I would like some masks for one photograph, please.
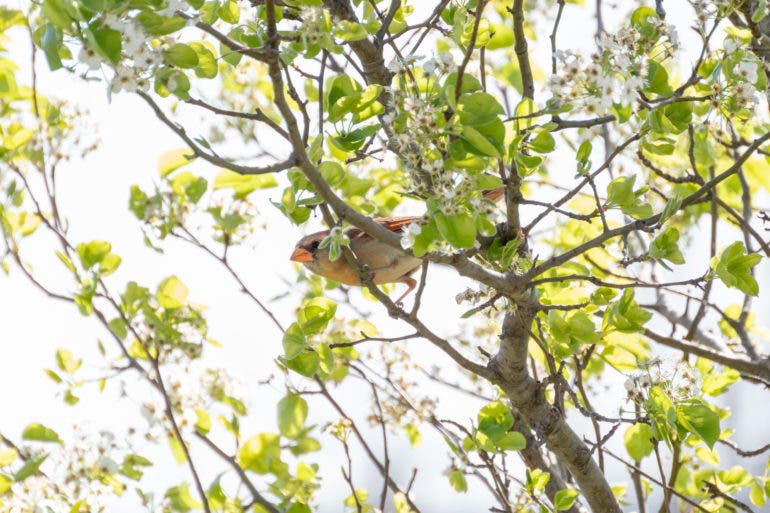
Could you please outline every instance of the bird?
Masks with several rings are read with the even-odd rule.
[[[418,282],[410,275],[422,265],[422,260],[408,253],[376,239],[359,228],[350,226],[343,231],[350,241],[350,249],[366,268],[373,284],[402,283],[407,284],[407,289],[395,302],[398,306],[415,288]],[[331,259],[329,246],[321,247],[321,241],[330,234],[330,230],[323,230],[306,236],[298,241],[290,258],[291,261],[301,263],[312,272],[329,279],[351,286],[362,286],[361,278],[356,268],[348,263],[345,258]],[[374,218],[374,221],[394,233],[400,233],[409,225],[421,223],[421,216],[404,216],[400,217]],[[504,187],[483,191],[483,198],[495,202],[504,196]]]

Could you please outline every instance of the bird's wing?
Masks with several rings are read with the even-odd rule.
[[[410,224],[417,223],[422,219],[418,216],[408,216],[406,217],[401,217],[379,218],[375,219],[376,222],[385,228],[393,232],[399,232],[406,226]],[[370,235],[356,227],[352,227],[347,230],[348,237],[352,240],[358,238],[365,238],[370,237]]]

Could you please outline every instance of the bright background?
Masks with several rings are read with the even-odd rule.
[[[210,334],[222,343],[222,348],[206,347],[205,363],[225,367],[259,398],[251,403],[249,424],[242,428],[244,436],[259,430],[275,430],[275,402],[284,393],[279,379],[273,387],[254,388],[255,383],[277,371],[271,360],[281,353],[281,334],[210,257],[170,239],[163,244],[163,255],[146,248],[139,225],[127,207],[129,187],[136,183],[146,190],[158,181],[157,163],[160,153],[183,146],[173,133],[160,123],[140,98],[120,93],[108,101],[105,84],[84,82],[62,71],[50,73],[38,59],[38,80],[40,92],[88,109],[93,137],[101,143],[98,150],[83,160],[70,162],[59,171],[61,207],[71,225],[71,241],[108,240],[124,262],[108,282],[117,291],[130,279],[152,288],[163,278],[174,273],[189,286],[191,300],[206,306]],[[10,276],[0,276],[0,341],[7,356],[0,361],[0,384],[5,408],[0,417],[0,433],[17,440],[24,426],[36,420],[67,434],[70,424],[84,422],[123,433],[127,425],[144,426],[134,398],[121,398],[116,381],[100,395],[94,386],[83,389],[79,405],[68,408],[61,399],[62,390],[46,377],[42,369],[53,367],[56,348],[65,347],[84,359],[86,369],[93,377],[102,374],[96,339],[111,343],[93,319],[82,317],[74,306],[45,298],[13,266]],[[258,193],[255,203],[268,228],[256,232],[251,246],[232,251],[233,266],[262,301],[284,294],[295,276],[288,258],[297,238],[322,226],[317,217],[302,229],[292,226],[267,200],[279,200],[280,187]],[[393,439],[392,453],[395,479],[405,485],[414,466],[420,469],[413,489],[422,511],[462,511],[490,503],[485,490],[469,477],[470,493],[457,495],[447,486],[445,444],[426,426],[422,446],[412,452],[403,436]],[[758,388],[739,384],[724,402],[734,414],[725,424],[737,429],[735,440],[749,449],[767,442],[770,415]],[[424,319],[442,335],[453,335],[457,330],[452,321],[469,307],[456,305],[453,297],[469,285],[451,270],[433,267],[423,301]],[[324,450],[305,459],[320,462],[326,481],[319,497],[322,511],[342,511],[341,498],[347,495],[337,470],[343,461],[340,446],[333,440],[325,440]],[[561,48],[592,48],[595,23],[592,10],[567,4],[557,40]],[[70,286],[45,237],[33,237],[22,246],[23,254],[44,281],[66,291]],[[423,390],[446,399],[439,405],[440,414],[463,421],[475,418],[480,402],[428,382]],[[700,50],[697,37],[687,28],[693,15],[684,2],[665,2],[669,21],[676,24],[684,44],[683,63],[692,62],[691,52]],[[162,492],[170,474],[176,482],[189,479],[188,468],[176,465],[162,444],[151,452],[157,465],[147,473],[147,482],[158,480],[157,490]],[[354,296],[385,336],[398,336],[412,331],[389,319],[377,304],[364,301],[357,292]],[[357,484],[379,494],[381,479],[366,459],[357,453],[353,469]],[[29,44],[22,30],[14,30],[10,56],[20,64],[19,80],[29,78]],[[422,366],[452,365],[425,341],[411,341],[408,348]],[[353,386],[340,391],[341,402],[360,419],[365,418],[368,403]],[[597,403],[598,411],[612,416],[624,377],[616,375],[607,378],[608,401]],[[270,304],[270,308],[286,326],[292,321],[298,297],[291,295]],[[549,65],[547,32],[543,32],[536,44],[530,44],[534,61]],[[702,263],[706,233],[694,233],[687,256]],[[608,29],[633,6],[605,4],[605,22]],[[220,465],[207,465],[210,455],[203,449],[194,450],[207,481],[213,478]],[[553,168],[563,167],[568,180],[574,165],[570,157],[555,157]],[[311,422],[329,420],[328,409],[311,407]],[[766,456],[740,463],[761,474]],[[626,471],[613,464],[610,481],[629,481]],[[762,265],[758,277],[762,291],[770,286],[766,266]],[[590,425],[572,413],[573,424],[592,436]],[[768,312],[766,293],[755,305],[755,312]],[[128,499],[110,511],[135,511]],[[727,448],[718,449],[725,462],[735,457]],[[216,171],[209,167],[194,164],[211,179]],[[614,450],[623,455],[622,436],[616,436]],[[370,432],[373,445],[379,449],[379,434]],[[758,323],[768,325],[767,315],[758,315]],[[632,487],[627,498],[635,505]]]

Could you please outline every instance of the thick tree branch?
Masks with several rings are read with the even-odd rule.
[[[544,392],[539,383],[530,376],[527,367],[529,334],[535,310],[530,307],[520,306],[515,310],[506,313],[500,338],[500,349],[488,366],[496,373],[495,383],[501,387],[512,404],[535,431],[545,438],[546,446],[553,452],[560,462],[565,464],[573,476],[594,513],[620,513],[621,509],[608,482],[591,455],[591,451],[566,422],[564,414],[546,400]]]

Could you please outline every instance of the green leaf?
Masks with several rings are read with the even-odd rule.
[[[188,483],[182,483],[182,484],[168,489],[165,496],[170,501],[172,510],[184,513],[202,508],[202,504],[194,498],[190,490]]]
[[[97,240],[87,243],[78,244],[76,249],[83,268],[88,269],[101,262],[110,252],[111,248],[111,244],[104,241]]]
[[[422,437],[419,428],[413,424],[409,423],[404,426],[404,430],[406,433],[409,440],[411,446],[414,448],[418,447],[422,441]]]
[[[334,35],[338,38],[344,41],[357,41],[368,37],[368,33],[363,25],[343,19],[341,20],[336,20],[334,24]]]
[[[56,70],[62,67],[62,62],[59,54],[61,43],[59,33],[52,23],[48,22],[45,26],[45,28],[41,37],[41,46],[43,50],[50,69],[52,70]]]
[[[510,431],[506,433],[498,440],[495,443],[499,448],[505,451],[519,451],[525,449],[527,444],[524,435],[516,431]]]
[[[608,197],[608,206],[619,206],[623,213],[638,219],[649,217],[654,213],[650,204],[640,203],[640,196],[646,191],[646,187],[635,191],[633,189],[636,178],[635,174],[634,176],[622,176],[612,181],[607,187]]]
[[[624,435],[624,440],[625,446],[629,454],[634,461],[640,461],[646,456],[652,453],[654,446],[652,441],[653,437],[652,431],[649,425],[641,423],[636,423],[628,427]]]
[[[538,469],[528,470],[526,472],[527,479],[526,481],[527,489],[532,492],[543,491],[550,480],[550,473]]]
[[[56,360],[58,368],[63,371],[69,374],[73,374],[80,366],[82,362],[80,359],[76,360],[70,351],[63,348],[61,348],[56,351]]]
[[[164,177],[176,170],[188,164],[196,158],[192,150],[188,148],[181,148],[179,149],[171,150],[166,152],[161,155],[158,161],[158,171],[160,176]],[[132,189],[132,200],[133,198],[133,187]]]
[[[721,372],[717,373],[710,373],[703,377],[701,389],[704,393],[713,396],[719,395],[725,392],[731,384],[732,384],[740,380],[740,373],[734,369],[726,368]]]
[[[678,421],[685,429],[698,436],[711,448],[718,439],[721,432],[719,416],[701,400],[691,400],[676,407],[676,416]]]
[[[607,309],[603,321],[604,329],[611,328],[624,333],[632,333],[641,331],[645,323],[651,319],[652,314],[646,310],[638,306],[634,299],[634,291],[631,288],[625,289],[620,299]]]
[[[504,113],[504,109],[493,95],[485,92],[476,92],[468,94],[462,94],[458,100],[456,111],[462,125],[476,127],[488,124],[498,118]]]
[[[494,442],[501,439],[513,425],[513,417],[508,407],[501,401],[495,401],[482,407],[477,416],[478,425],[478,429],[487,436]]]
[[[56,250],[55,253],[60,260],[67,268],[70,272],[74,274],[77,270],[75,266],[72,262],[70,258],[60,251]]]
[[[206,43],[200,42],[192,42],[188,45],[196,52],[198,59],[198,63],[195,68],[195,73],[197,77],[210,79],[216,77],[218,73],[217,60],[213,49],[209,47]]]
[[[237,2],[233,0],[227,0],[219,7],[218,11],[219,17],[224,21],[231,24],[236,24],[239,22],[240,14],[240,10],[239,6]]]
[[[185,305],[188,294],[188,287],[175,276],[170,276],[162,281],[159,285],[156,294],[160,306],[168,310],[179,308]]]
[[[549,329],[555,343],[555,351],[556,355],[562,358],[576,353],[580,350],[580,346],[584,344],[588,345],[597,343],[601,339],[601,335],[597,331],[593,320],[584,312],[580,311],[564,314],[552,309],[548,314]]]
[[[13,481],[10,477],[3,474],[0,474],[0,495],[1,495],[7,492],[11,488]]]
[[[223,170],[216,176],[213,187],[214,190],[225,189],[234,189],[236,199],[243,199],[256,189],[272,188],[278,185],[277,181],[273,174],[248,175],[244,175],[228,170]]]
[[[293,394],[289,394],[280,400],[277,405],[278,417],[278,425],[280,433],[287,438],[297,438],[302,432],[308,412],[308,406],[306,401],[300,396]]]
[[[118,31],[105,26],[100,28],[97,28],[92,31],[93,41],[101,54],[114,64],[119,62],[122,50],[122,34]]]
[[[649,248],[648,254],[653,259],[661,261],[662,265],[667,267],[663,260],[667,260],[674,264],[680,265],[685,263],[684,257],[678,247],[677,243],[680,237],[679,229],[673,227],[668,227],[653,240]]]
[[[463,493],[467,492],[468,487],[466,479],[464,474],[460,469],[452,471],[449,475],[449,481],[451,486],[458,492]]]
[[[99,273],[103,276],[109,275],[114,272],[118,268],[122,261],[121,257],[119,255],[112,253],[108,253],[101,261],[99,267]]]
[[[307,344],[306,338],[298,323],[295,322],[291,324],[284,334],[282,343],[285,357],[287,360],[291,360],[301,353],[305,348]]]
[[[315,297],[303,303],[297,316],[300,327],[303,333],[308,334],[313,334],[322,332],[326,327],[328,323],[334,316],[336,312],[337,305],[333,300],[323,297]]]
[[[187,456],[184,447],[180,441],[176,436],[169,436],[168,438],[169,446],[176,462],[180,465],[185,463],[187,460]]]
[[[290,369],[306,377],[311,378],[318,372],[320,365],[320,358],[317,352],[313,351],[302,352],[290,361],[284,361],[285,365]]]
[[[476,239],[476,224],[472,215],[465,213],[451,215],[447,215],[442,213],[437,213],[434,217],[437,228],[442,237],[454,247],[459,249],[473,247]]]
[[[555,494],[553,502],[555,509],[559,511],[570,509],[579,495],[579,493],[576,489],[568,488],[566,489],[560,490]]]
[[[211,421],[210,416],[206,410],[199,408],[196,411],[196,420],[195,427],[197,432],[203,435],[207,434],[211,428]]]
[[[49,454],[43,454],[43,455],[27,460],[24,464],[14,475],[14,480],[18,482],[22,481],[28,477],[36,473],[41,465],[45,461]]]
[[[555,140],[552,134],[546,130],[541,130],[533,140],[529,141],[529,147],[535,152],[543,154],[552,152],[555,148]]]
[[[237,460],[240,466],[245,469],[260,474],[265,474],[269,472],[276,462],[280,462],[280,435],[272,433],[263,433],[254,436],[247,440],[239,449],[237,455]]]
[[[182,43],[176,43],[164,52],[164,57],[167,64],[181,68],[192,68],[198,65],[198,56],[194,49],[187,45]]]
[[[318,170],[329,185],[335,187],[343,181],[346,175],[345,171],[342,165],[333,161],[323,161],[317,166]]]
[[[16,449],[9,447],[4,448],[0,449],[0,467],[4,467],[9,465],[15,461],[18,457],[18,453]]]
[[[736,288],[749,295],[756,296],[759,291],[757,282],[751,273],[751,269],[761,261],[761,256],[756,253],[747,254],[746,248],[743,242],[738,241],[725,248],[719,256],[715,256],[711,261],[711,266],[717,275],[728,287]]]
[[[62,443],[62,441],[57,433],[52,429],[38,423],[34,423],[27,426],[22,433],[22,438],[25,440],[47,442]]]
[[[474,153],[481,156],[498,157],[500,156],[500,152],[494,144],[477,129],[466,125],[462,127],[461,139],[470,146]]]

